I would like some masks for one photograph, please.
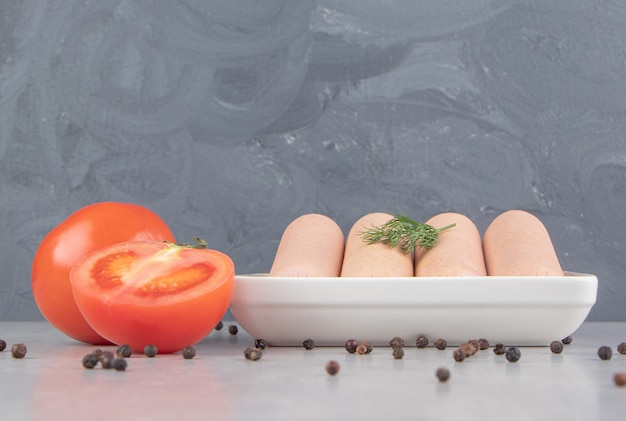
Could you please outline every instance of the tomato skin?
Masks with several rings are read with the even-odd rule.
[[[228,310],[234,289],[235,266],[229,256],[216,250],[190,248],[148,241],[133,241],[110,246],[83,257],[74,267],[70,276],[74,296],[81,313],[97,333],[116,345],[127,344],[136,352],[142,352],[145,346],[151,344],[156,346],[160,354],[173,353],[202,340],[211,332]]]
[[[87,254],[112,244],[132,240],[175,241],[174,236],[165,222],[156,214],[150,210],[139,205],[115,202],[99,202],[84,207],[78,210],[50,231],[43,239],[34,256],[31,274],[31,282],[34,299],[40,311],[49,323],[68,336],[78,341],[96,345],[110,343],[91,328],[78,309],[73,296],[69,276],[74,263]]]

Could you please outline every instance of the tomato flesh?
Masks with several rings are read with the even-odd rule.
[[[205,338],[223,317],[229,307],[234,287],[234,265],[229,256],[216,250],[191,248],[162,242],[140,241],[121,243],[96,251],[77,262],[70,276],[74,297],[81,312],[91,327],[103,337],[115,344],[129,344],[135,352],[141,352],[146,345],[153,344],[157,346],[159,353],[172,353],[198,342]]]
[[[76,340],[92,344],[105,344],[110,343],[95,331],[87,322],[79,310],[74,300],[70,283],[70,272],[76,261],[85,255],[109,245],[132,240],[176,241],[168,226],[157,214],[140,205],[116,202],[99,202],[84,207],[76,211],[50,231],[42,240],[33,258],[31,277],[32,292],[36,303],[41,313],[48,322],[68,336]]]

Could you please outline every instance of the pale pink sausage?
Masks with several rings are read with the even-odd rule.
[[[340,273],[343,257],[345,241],[344,235],[337,223],[327,216],[319,214],[306,214],[297,218],[288,225],[281,238],[269,275],[276,277],[280,276],[293,277],[337,277]]]

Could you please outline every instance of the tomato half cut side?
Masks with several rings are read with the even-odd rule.
[[[175,245],[171,243],[148,241],[132,241],[113,245],[87,255],[76,264],[69,275],[75,300],[81,312],[91,327],[100,335],[115,344],[129,344],[135,352],[142,352],[146,345],[154,344],[160,353],[176,352],[205,338],[223,317],[228,309],[233,294],[235,269],[230,256],[216,250]]]

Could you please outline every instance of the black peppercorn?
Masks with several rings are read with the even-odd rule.
[[[0,339],[0,352],[5,350],[6,348],[7,344],[5,340]]]
[[[499,355],[504,355],[506,351],[506,347],[502,343],[498,343],[494,346],[493,350],[494,354]]]
[[[434,345],[436,349],[441,350],[445,350],[447,346],[447,341],[444,339],[438,338],[440,339],[435,340]]]
[[[214,328],[215,330],[220,331],[223,327],[223,322],[221,321],[220,320]]]
[[[356,353],[360,355],[368,354],[367,345],[363,343],[359,343],[356,348]]]
[[[112,367],[117,371],[125,371],[127,367],[127,361],[123,358],[115,358],[112,363]]]
[[[617,347],[618,352],[621,354],[626,354],[626,342],[621,342]]]
[[[552,341],[550,345],[550,349],[552,353],[559,354],[563,351],[563,343],[560,341]]]
[[[453,356],[455,361],[460,362],[464,361],[466,357],[466,355],[463,351],[462,349],[458,348],[453,351]]]
[[[614,381],[616,385],[622,387],[626,386],[626,372],[618,372],[614,374]]]
[[[233,335],[237,335],[238,333],[238,329],[237,325],[229,325],[228,329],[230,334]]]
[[[129,345],[125,344],[118,346],[117,350],[116,351],[116,355],[121,358],[127,358],[131,357],[132,353],[132,349]]]
[[[506,349],[505,355],[506,359],[510,362],[517,362],[521,357],[521,352],[519,348],[515,347],[510,347]]]
[[[194,347],[192,346],[186,346],[182,351],[182,355],[184,359],[193,359],[196,355],[196,351]]]
[[[340,370],[340,366],[338,362],[333,360],[326,362],[325,368],[328,374],[333,376],[337,374]]]
[[[259,349],[249,347],[244,350],[244,355],[247,360],[256,361],[261,359],[263,354],[261,350]]]
[[[265,340],[263,339],[255,339],[255,346],[258,350],[259,349],[263,350],[267,348],[267,344]]]
[[[398,348],[393,348],[393,358],[396,359],[402,359],[404,356],[404,352],[403,348],[397,347]]]
[[[361,344],[365,345],[365,354],[368,354],[372,352],[373,348],[373,346],[371,342],[367,341],[362,341]]]
[[[425,348],[428,344],[429,342],[427,337],[422,335],[423,336],[419,336],[416,340],[416,347],[419,348]]]
[[[303,347],[307,350],[311,350],[315,348],[315,344],[313,340],[313,339],[310,339],[310,338],[303,341]]]
[[[445,382],[449,380],[450,376],[450,372],[447,368],[443,367],[441,367],[436,370],[436,376],[440,382]]]
[[[390,340],[389,345],[393,348],[400,348],[404,347],[405,344],[404,339],[396,336],[397,337],[394,337]]]
[[[567,345],[571,344],[573,339],[572,336],[568,336],[564,338],[560,341],[564,344]]]
[[[103,351],[102,349],[98,348],[97,348],[93,350],[92,353],[93,354],[99,358],[102,355]]]
[[[102,368],[107,369],[109,369],[113,368],[113,361],[115,358],[112,352],[108,351],[104,351],[100,354],[99,358]]]
[[[24,343],[20,343],[12,345],[11,349],[11,353],[13,357],[19,359],[24,358],[27,352],[27,348]]]
[[[148,344],[150,345],[146,345],[144,349],[144,355],[151,358],[156,356],[158,352],[158,350],[156,346],[152,344]]]
[[[479,338],[477,342],[478,342],[478,346],[479,350],[484,350],[488,349],[490,345],[488,340],[485,338]]]
[[[478,351],[478,347],[472,343],[468,342],[467,342],[460,345],[459,346],[460,349],[464,352],[467,357],[473,356]]]
[[[348,339],[345,344],[344,346],[347,352],[351,353],[355,353],[356,351],[356,349],[359,344],[359,343],[357,340],[353,339]]]
[[[90,353],[88,354],[87,354],[83,357],[82,362],[83,366],[88,369],[92,369],[97,365],[99,361],[99,357],[98,356],[93,354],[94,353]]]
[[[600,359],[603,360],[610,360],[612,356],[612,349],[608,346],[600,346],[598,349],[597,353]]]

